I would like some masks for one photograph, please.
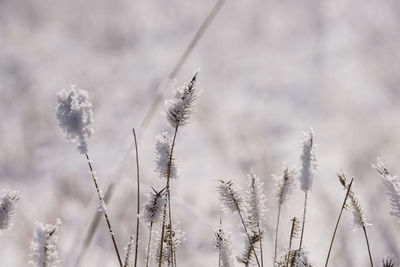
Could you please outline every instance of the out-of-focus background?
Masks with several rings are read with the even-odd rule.
[[[232,236],[236,256],[245,244],[236,215],[225,215],[220,211],[215,188],[217,179],[226,178],[246,187],[246,174],[252,169],[265,183],[269,211],[266,222],[265,262],[272,263],[273,231],[277,210],[276,189],[271,174],[280,174],[283,161],[299,166],[302,132],[311,126],[315,129],[319,169],[310,195],[304,244],[317,266],[324,263],[335,222],[345,193],[337,181],[336,172],[342,168],[350,177],[356,177],[354,188],[372,225],[368,230],[374,260],[377,266],[383,257],[400,255],[400,226],[397,220],[389,215],[389,200],[379,177],[371,165],[379,155],[393,173],[400,173],[400,129],[398,121],[400,93],[400,56],[398,46],[400,39],[400,4],[397,0],[383,1],[356,0],[348,1],[249,1],[227,0],[177,77],[178,84],[183,83],[200,66],[199,87],[202,92],[192,124],[179,130],[176,147],[179,179],[172,183],[173,211],[185,234],[185,240],[178,253],[179,266],[217,266],[217,253],[212,244],[213,231],[221,217]],[[58,237],[62,266],[74,266],[92,217],[96,214],[96,196],[84,157],[77,152],[74,144],[68,143],[59,129],[55,118],[56,92],[73,84],[88,90],[94,108],[95,134],[89,139],[89,150],[103,190],[115,181],[114,195],[109,204],[110,216],[121,250],[135,227],[135,169],[131,128],[138,130],[143,194],[150,191],[150,185],[160,189],[163,184],[154,171],[154,144],[157,133],[172,130],[161,113],[165,106],[160,106],[146,130],[139,127],[155,97],[157,84],[166,78],[216,0],[188,1],[144,1],[102,0],[74,1],[0,0],[0,189],[18,190],[21,196],[13,227],[0,235],[0,265],[5,267],[26,266],[35,221],[54,223],[57,217],[64,221]],[[331,266],[365,266],[369,264],[364,238],[361,230],[351,231],[352,215],[345,212],[331,257]],[[105,224],[102,219],[93,240],[79,266],[118,266]],[[302,215],[302,194],[297,188],[282,216],[280,250],[285,249],[288,242],[290,218]],[[143,264],[148,228],[142,227],[139,266]],[[170,97],[170,87],[163,91]]]

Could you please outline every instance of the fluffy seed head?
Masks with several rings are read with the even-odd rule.
[[[177,172],[176,167],[174,163],[174,159],[171,155],[171,140],[167,132],[164,132],[156,137],[156,143],[155,147],[156,153],[156,172],[159,173],[160,177],[168,178],[169,175],[171,179],[177,178]]]
[[[274,176],[274,177],[276,181],[278,191],[277,194],[278,201],[279,205],[284,205],[287,201],[289,197],[290,194],[292,193],[295,182],[294,178],[297,173],[297,169],[293,168],[289,169],[289,168],[285,163],[283,166],[283,174],[280,176]]]
[[[245,196],[246,204],[246,208],[249,221],[251,225],[257,226],[261,225],[261,220],[265,218],[265,215],[267,211],[266,205],[265,207],[266,198],[264,194],[263,184],[260,180],[253,172],[248,175],[249,184],[248,185],[248,190]]]
[[[175,128],[179,125],[181,126],[187,124],[193,111],[195,105],[197,100],[198,95],[198,91],[196,87],[197,85],[197,78],[198,72],[196,72],[191,80],[187,81],[183,86],[175,88],[175,98],[166,101],[168,108],[165,114],[166,114],[167,119],[171,125]]]
[[[19,197],[16,191],[7,191],[5,189],[0,197],[0,230],[4,230],[9,229],[12,225],[12,219],[14,216],[15,210],[17,206],[17,202],[19,199]]]
[[[399,218],[399,222],[400,220],[400,179],[396,176],[392,176],[385,167],[382,161],[378,158],[377,157],[377,161],[376,165],[372,165],[373,168],[376,169],[383,179],[384,186],[390,198],[391,206],[391,215]]]
[[[124,264],[123,266],[126,267],[132,267],[133,265],[131,258],[132,254],[133,254],[134,244],[134,237],[135,236],[131,235],[126,248],[125,251],[126,249]]]
[[[66,90],[62,90],[57,94],[58,102],[56,110],[56,114],[60,128],[65,133],[67,140],[74,142],[78,142],[77,147],[78,151],[82,154],[87,153],[87,146],[86,139],[91,136],[94,131],[91,127],[93,120],[92,104],[89,102],[88,94],[85,90],[76,88],[76,86],[71,86],[71,88]]]
[[[353,216],[353,221],[354,227],[361,227],[370,225],[367,221],[365,215],[358,198],[357,198],[355,194],[351,189],[349,192],[347,201],[345,207],[348,210],[352,212]],[[344,183],[344,189],[348,189],[349,184],[346,183],[347,180],[344,172],[342,171],[337,174],[337,175],[341,184],[343,185]]]
[[[218,192],[221,203],[222,210],[226,212],[227,213],[231,213],[237,211],[242,208],[243,203],[243,199],[241,191],[242,190],[231,181],[229,181],[219,180],[217,187],[217,192]]]
[[[55,225],[47,224],[37,223],[34,232],[34,237],[31,243],[31,259],[29,263],[30,264],[35,267],[58,267],[60,262],[57,249],[57,232],[62,222],[58,219]]]
[[[301,157],[302,167],[300,173],[299,179],[301,184],[301,190],[306,193],[311,189],[315,172],[317,168],[317,166],[314,148],[314,132],[310,127],[309,131],[304,133],[303,148]]]
[[[150,193],[148,196],[148,200],[143,206],[142,216],[147,225],[151,225],[152,223],[156,223],[160,221],[162,212],[165,204],[166,203],[165,192],[165,188],[158,192],[154,189],[153,188],[154,193]]]
[[[219,260],[220,264],[219,267],[232,267],[233,265],[233,255],[231,245],[230,235],[225,233],[222,227],[222,222],[220,222],[220,224],[218,228],[214,230],[214,244],[217,249],[218,249],[219,255]]]

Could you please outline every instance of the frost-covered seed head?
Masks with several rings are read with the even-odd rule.
[[[377,157],[377,161],[376,165],[372,165],[372,167],[378,171],[382,177],[383,179],[384,186],[390,198],[391,206],[391,215],[399,218],[399,222],[400,220],[400,179],[396,176],[392,176],[385,167],[382,161],[378,158]]]
[[[233,259],[233,255],[231,245],[230,235],[229,234],[225,234],[222,227],[222,223],[221,222],[218,228],[214,230],[214,244],[217,249],[218,249],[219,255],[219,260],[220,264],[219,267],[230,267],[234,266],[233,264],[234,260]]]
[[[284,164],[283,167],[283,174],[280,176],[274,176],[275,182],[276,180],[277,190],[277,196],[279,205],[284,205],[287,201],[289,197],[290,194],[292,193],[295,182],[294,178],[297,173],[297,169],[294,167],[290,169],[287,165],[288,164]]]
[[[299,179],[301,184],[301,190],[306,193],[311,189],[315,172],[317,167],[316,159],[314,149],[314,133],[311,127],[309,131],[304,133],[303,148],[301,157],[302,167],[300,173]]]
[[[5,189],[0,197],[0,230],[4,230],[9,229],[12,225],[12,220],[14,216],[15,210],[17,206],[17,202],[19,199],[18,193],[15,191],[7,191]]]
[[[266,205],[265,207],[266,198],[264,194],[263,184],[257,176],[253,173],[248,175],[249,184],[248,185],[248,190],[246,194],[246,206],[248,218],[251,225],[256,226],[261,226],[261,220],[265,218],[265,215],[267,211]]]
[[[178,247],[181,245],[184,239],[185,233],[181,229],[179,221],[178,223],[174,224],[173,223],[172,232],[169,224],[165,224],[165,229],[163,243],[162,255],[161,262],[167,264],[167,266],[172,266],[171,255],[171,247],[173,252],[176,252]],[[161,256],[161,233],[162,227],[155,230],[155,242],[153,248],[153,252],[152,254],[156,255],[155,262],[159,263],[158,262]]]
[[[254,264],[256,263],[254,251],[258,254],[259,252],[259,248],[257,245],[260,240],[262,237],[262,232],[261,235],[257,231],[253,231],[249,234],[250,238],[250,239],[246,236],[244,240],[245,242],[245,246],[240,256],[237,257],[237,259],[240,263],[244,263],[247,267],[250,264]]]
[[[356,228],[357,227],[361,227],[370,225],[367,221],[364,213],[358,198],[357,198],[355,194],[351,189],[349,192],[347,201],[345,207],[348,210],[352,212],[353,216],[353,224],[355,230]],[[344,189],[348,190],[348,188],[350,185],[346,183],[347,179],[344,172],[342,171],[337,174],[337,175],[341,184],[343,185],[344,183]]]
[[[124,264],[123,266],[126,267],[132,267],[133,265],[133,261],[132,263],[131,257],[133,253],[134,245],[134,237],[135,236],[131,235],[126,248],[124,249],[126,250]]]
[[[31,259],[29,263],[30,264],[35,267],[58,267],[60,262],[57,249],[57,232],[62,222],[58,219],[55,225],[47,224],[37,223],[34,232],[34,237],[31,243]]]
[[[77,89],[76,86],[71,86],[71,88],[66,90],[62,90],[57,94],[58,102],[56,113],[59,125],[62,131],[66,134],[66,138],[70,141],[74,142],[78,142],[77,147],[78,150],[82,155],[88,152],[86,139],[91,136],[94,131],[91,127],[93,120],[92,104],[89,101],[88,93],[82,89]]]
[[[241,189],[237,186],[231,181],[227,181],[219,180],[217,187],[217,191],[219,195],[219,198],[221,202],[221,207],[223,211],[227,213],[231,213],[237,211],[239,210],[237,209],[242,209],[243,198],[242,196]]]
[[[143,206],[143,210],[141,215],[146,223],[149,225],[153,224],[151,223],[156,223],[160,221],[162,212],[165,204],[166,203],[165,192],[165,188],[159,192],[153,189],[154,193],[150,193],[148,196],[148,200]]]
[[[168,109],[165,113],[167,119],[173,127],[175,127],[187,124],[193,111],[195,105],[197,100],[198,95],[198,91],[196,87],[197,85],[197,78],[198,72],[196,72],[191,80],[187,82],[182,86],[175,89],[175,98],[166,101],[167,105],[168,105]]]
[[[176,167],[174,163],[174,159],[171,155],[171,140],[167,132],[164,132],[156,137],[156,143],[155,147],[156,153],[156,172],[159,173],[160,177],[169,178],[173,179],[177,177],[177,172]]]

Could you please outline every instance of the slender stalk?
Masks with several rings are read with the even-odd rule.
[[[136,225],[136,231],[135,250],[135,257],[134,266],[136,267],[137,265],[138,251],[139,231],[139,227],[140,215],[139,217],[140,211],[140,185],[139,168],[139,164],[138,147],[136,135],[134,127],[132,130],[134,139],[135,146],[136,160],[136,166],[137,186],[137,211],[136,218],[137,216]]]
[[[329,249],[328,254],[325,265],[325,267],[329,266],[328,265],[330,255],[333,245],[333,244],[336,234],[341,217],[344,209],[345,208],[347,199],[351,190],[351,187],[354,179],[352,179],[348,187],[348,189],[345,197],[340,211],[339,216],[337,220],[333,235],[331,241]]]
[[[263,262],[263,251],[262,242],[262,238],[261,234],[262,236],[261,230],[259,225],[257,225],[260,238],[259,242],[260,246],[260,252],[261,262],[261,266],[264,267]]]
[[[164,206],[163,217],[162,228],[161,232],[160,247],[160,252],[158,256],[159,256],[159,262],[158,266],[161,267],[162,263],[163,244],[165,228],[166,212],[166,207],[167,203],[166,202]]]
[[[296,218],[295,216],[292,220],[292,225],[290,235],[289,246],[288,250],[287,263],[286,267],[289,267],[290,258],[290,254],[291,250],[292,242],[294,235],[295,226],[296,222]]]
[[[276,225],[275,234],[275,240],[274,257],[274,261],[273,266],[275,266],[277,257],[277,253],[278,239],[279,225],[280,221],[281,209],[282,205],[280,204],[279,203],[278,212],[277,221]]]
[[[256,252],[253,245],[252,246],[252,241],[249,234],[245,223],[243,218],[239,207],[237,202],[235,200],[235,204],[240,218],[245,231],[247,237],[254,253],[257,263],[257,264],[259,267],[261,266]]]
[[[370,249],[369,241],[366,230],[364,223],[362,226],[365,237],[368,250],[369,258],[371,267],[373,267],[373,262]]]
[[[177,124],[175,128],[174,135],[171,146],[171,150],[170,152],[168,165],[167,182],[166,188],[167,192],[168,199],[166,205],[165,203],[165,208],[166,208],[167,203],[168,205],[169,224],[170,226],[170,233],[172,233],[172,220],[170,196],[170,185],[169,187],[171,174],[173,155],[173,151],[175,146],[177,133],[178,132],[179,124]],[[165,225],[166,210],[167,209],[164,209],[163,221],[162,226],[161,243],[161,247],[159,263],[159,267],[161,267],[162,252],[163,246],[164,231]],[[172,243],[172,238],[170,238],[169,241],[170,242],[171,260],[173,262],[174,255]]]
[[[303,215],[302,227],[300,239],[299,248],[298,250],[300,251],[302,247],[303,237],[305,225],[306,219],[306,213],[307,203],[308,195],[308,191],[306,191],[305,196],[304,206]]]
[[[114,247],[119,263],[120,267],[123,267],[123,264],[120,255],[115,238],[111,225],[110,221],[109,220],[108,215],[106,210],[103,211],[103,212],[111,237]],[[98,185],[97,180],[95,176],[93,168],[88,155],[87,152],[85,155],[87,160],[90,171],[95,185],[96,191],[98,195],[100,202],[102,202],[104,201]]]
[[[150,247],[152,235],[152,232],[153,222],[151,222],[150,227],[150,231],[148,243],[147,250],[146,263],[146,267],[150,266],[149,265],[150,248]]]
[[[168,82],[175,78],[179,72],[196,45],[204,34],[218,13],[221,8],[224,4],[226,0],[218,0],[210,11],[205,19],[195,34],[183,53],[176,64],[173,69],[170,73],[168,77]],[[150,108],[147,112],[141,124],[141,128],[146,128],[148,124],[151,120],[158,106],[162,101],[163,97],[161,92],[159,92],[161,88],[164,84],[162,81],[158,86],[157,91],[158,93],[152,104]]]

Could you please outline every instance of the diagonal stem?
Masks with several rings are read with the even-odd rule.
[[[373,262],[371,254],[369,242],[366,230],[364,223],[362,226],[365,237],[368,250],[369,258],[371,267],[373,267]]]
[[[258,267],[261,267],[257,254],[252,243],[252,241],[249,234],[245,223],[240,210],[238,203],[235,200],[235,204],[240,218],[245,231],[247,237],[249,241],[251,247],[254,253],[257,263]]]
[[[197,31],[189,44],[176,64],[173,69],[170,73],[168,77],[168,81],[174,79],[179,72],[196,45],[204,34],[224,4],[226,0],[218,0],[214,6],[210,11],[205,19]],[[162,93],[160,92],[161,86],[165,85],[162,81],[157,88],[157,95],[153,102],[151,107],[147,112],[141,124],[141,128],[146,128],[148,124],[151,120],[158,106],[161,102],[163,98]]]
[[[354,179],[352,179],[348,187],[348,189],[340,211],[339,216],[337,220],[336,224],[332,238],[329,249],[328,254],[325,265],[325,267],[329,266],[328,265],[330,255],[333,245],[333,244],[336,234],[341,217],[344,209],[346,205],[346,202],[350,192],[352,184]]]
[[[111,237],[114,247],[119,263],[120,267],[123,267],[123,264],[120,255],[115,238],[111,225],[111,224],[109,220],[108,215],[106,210],[103,211],[103,212]],[[94,173],[94,171],[91,162],[87,153],[85,155],[87,160],[92,177],[93,180],[95,185],[96,191],[98,195],[100,202],[104,202],[104,200],[99,188],[97,181],[97,179]]]

